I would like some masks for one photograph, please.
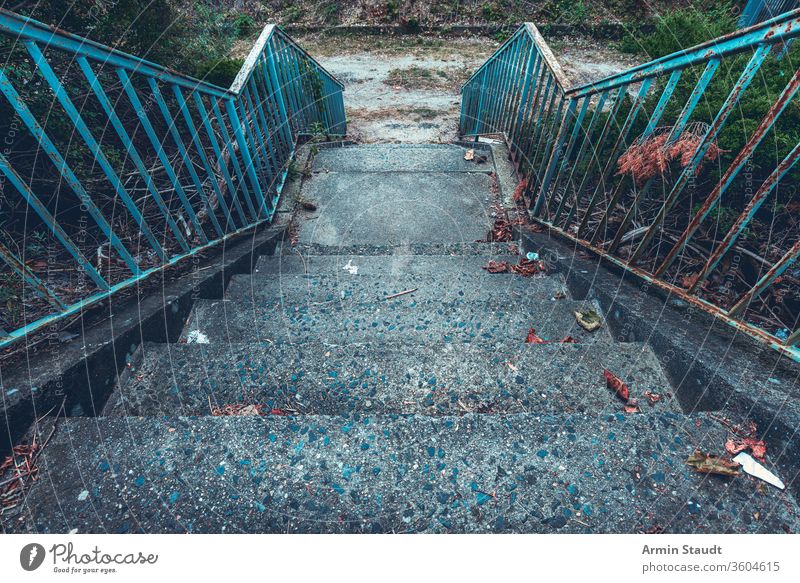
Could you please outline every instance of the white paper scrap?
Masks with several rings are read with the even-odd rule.
[[[758,462],[750,455],[744,452],[741,452],[733,458],[733,461],[739,463],[742,467],[743,471],[748,474],[760,479],[772,485],[781,490],[785,490],[785,484],[775,475]]]

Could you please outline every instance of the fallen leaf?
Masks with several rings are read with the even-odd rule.
[[[261,414],[258,405],[247,405],[239,410],[237,414],[239,416],[260,416]]]
[[[527,336],[525,341],[526,343],[541,344],[547,344],[547,341],[537,336],[534,328],[530,328]]]
[[[623,405],[623,412],[627,414],[637,413],[641,412],[639,408],[638,403],[635,399],[630,399],[627,404]]]
[[[509,267],[508,263],[504,261],[499,262],[497,261],[491,261],[486,265],[482,267],[482,268],[493,274],[507,272]]]
[[[521,259],[518,264],[509,266],[509,270],[513,273],[526,277],[530,277],[545,270],[544,264],[542,261],[523,259]]]
[[[725,458],[704,453],[700,450],[696,450],[685,462],[692,467],[698,472],[703,473],[730,476],[739,476],[740,464]]]
[[[630,397],[627,385],[618,377],[607,369],[602,373],[607,383],[607,387],[615,392],[618,397],[627,403]]]
[[[596,311],[592,309],[585,309],[574,312],[578,324],[588,332],[592,332],[600,328],[602,324],[602,319]]]
[[[474,149],[470,149],[468,150],[467,150],[464,156],[464,160],[468,161],[472,161],[475,157],[475,153]]]
[[[579,343],[579,340],[578,340],[573,337],[568,335],[563,339],[559,342],[562,343],[571,343],[575,344]]]
[[[764,461],[766,454],[766,446],[765,442],[754,437],[747,437],[743,438],[729,437],[725,444],[725,449],[732,455],[734,455],[747,450],[751,450],[753,457],[760,461]]]
[[[658,393],[654,393],[648,390],[649,391],[645,391],[644,395],[648,400],[651,406],[655,405],[655,403],[659,402],[664,397]]]

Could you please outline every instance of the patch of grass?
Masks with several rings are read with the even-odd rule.
[[[463,76],[456,69],[434,69],[414,65],[404,68],[392,69],[384,81],[385,84],[395,87],[400,87],[408,89],[449,89],[456,85]]]
[[[257,26],[256,22],[249,14],[239,13],[233,16],[233,21],[234,33],[237,38],[241,38],[249,36],[256,30]]]
[[[283,19],[285,23],[293,23],[301,20],[302,12],[298,5],[290,5],[285,11]]]
[[[387,20],[392,21],[396,20],[399,15],[399,5],[397,0],[388,0],[385,5],[385,16]]]

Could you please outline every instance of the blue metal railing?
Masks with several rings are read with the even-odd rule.
[[[763,206],[800,157],[800,145],[782,143],[774,134],[800,87],[800,73],[786,61],[769,60],[772,49],[800,35],[800,9],[698,46],[653,61],[593,83],[570,87],[543,39],[532,24],[525,24],[463,85],[460,130],[464,136],[503,135],[526,185],[525,198],[536,221],[781,351],[800,361],[798,313],[783,314],[789,329],[766,331],[748,311],[767,290],[787,296],[797,292],[782,279],[800,254],[798,233],[789,229],[789,241],[759,241],[769,257],[742,246],[757,213],[770,210]],[[757,264],[757,273],[747,292],[736,298],[731,284],[718,294],[704,285],[711,277],[718,278],[723,257],[728,261],[733,250]],[[754,80],[761,81],[768,62],[772,75],[786,83],[757,114],[741,111],[741,101]],[[745,181],[761,180],[747,197],[740,197],[729,225],[720,222],[721,199],[751,188]],[[733,130],[748,138],[738,143],[736,152],[727,152],[718,145],[721,138],[730,141]],[[769,167],[755,167],[754,153],[773,152]],[[700,242],[696,236],[702,225],[706,230]],[[791,135],[792,119],[785,122]],[[715,229],[727,234],[718,239]],[[698,204],[689,206],[687,196]]]
[[[342,85],[275,25],[266,26],[230,89],[225,89],[0,9],[0,36],[7,58],[0,72],[0,90],[7,101],[1,105],[9,115],[7,144],[22,142],[23,156],[10,145],[0,153],[0,218],[22,225],[0,241],[2,284],[18,303],[39,302],[35,317],[24,312],[0,325],[0,348],[73,315],[153,274],[272,219],[300,135],[315,132],[343,136],[346,132]],[[31,259],[30,240],[19,241],[20,235],[48,243],[45,258]],[[78,281],[58,274],[75,268],[87,277]]]

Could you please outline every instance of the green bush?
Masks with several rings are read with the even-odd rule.
[[[234,16],[233,21],[233,25],[236,37],[239,38],[245,37],[250,35],[257,29],[257,25],[254,19],[247,14],[239,13]]]
[[[655,23],[655,30],[649,34],[629,33],[625,35],[618,45],[619,50],[629,53],[643,53],[653,59],[693,46],[736,30],[736,19],[731,1],[717,1],[695,3],[684,9],[674,9],[666,11]]]
[[[197,66],[194,76],[210,83],[226,88],[230,86],[244,63],[244,59],[223,59],[219,60],[212,60],[206,61]]]

